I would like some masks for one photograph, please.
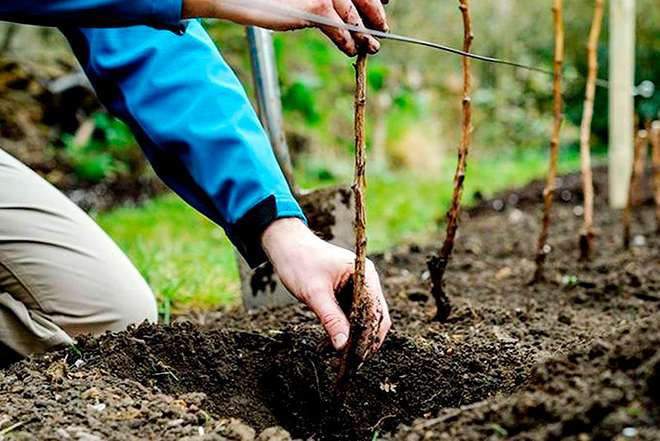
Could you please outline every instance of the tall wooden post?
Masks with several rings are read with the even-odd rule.
[[[634,85],[635,57],[635,0],[611,0],[610,5],[610,20],[609,33],[610,37],[609,58],[609,169],[609,195],[610,205],[614,208],[622,208],[626,206],[632,168],[635,132],[634,121],[634,99],[633,95]]]

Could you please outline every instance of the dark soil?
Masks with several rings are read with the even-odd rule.
[[[546,266],[548,281],[532,286],[534,245],[539,215],[534,185],[501,197],[519,196],[515,205],[492,210],[493,199],[467,213],[447,275],[447,291],[455,309],[447,324],[431,323],[435,308],[430,297],[426,259],[435,249],[411,244],[375,257],[396,326],[377,357],[360,368],[342,412],[329,413],[337,356],[316,350],[324,335],[310,312],[300,305],[249,313],[240,310],[191,313],[172,326],[146,326],[121,334],[79,341],[82,358],[70,350],[16,364],[0,373],[0,430],[23,421],[13,432],[16,437],[110,439],[179,439],[185,435],[203,439],[255,439],[255,434],[273,426],[282,426],[295,438],[370,440],[376,435],[405,440],[432,439],[621,439],[660,439],[659,371],[660,314],[660,237],[654,235],[653,209],[645,206],[638,208],[634,232],[636,245],[628,253],[621,250],[620,213],[606,207],[601,196],[596,221],[600,228],[592,263],[578,264],[579,186],[574,188],[574,198],[557,205],[549,242],[553,249]],[[270,429],[258,439],[283,439],[281,429]],[[602,169],[595,179],[603,182]],[[240,418],[245,426],[229,419]]]

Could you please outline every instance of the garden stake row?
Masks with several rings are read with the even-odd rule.
[[[356,250],[355,271],[353,277],[353,299],[350,317],[350,335],[342,356],[340,370],[335,387],[335,401],[332,407],[336,410],[340,409],[343,405],[352,374],[356,371],[361,361],[360,355],[364,348],[359,347],[364,335],[376,335],[374,327],[379,325],[378,321],[369,316],[374,309],[372,305],[372,299],[367,295],[365,283],[366,250],[367,246],[366,223],[366,203],[365,199],[366,177],[366,144],[365,121],[367,83],[366,79],[367,63],[367,53],[360,50],[355,67],[356,75],[355,110],[355,175],[353,187],[355,198],[356,215],[355,222]]]
[[[587,46],[588,60],[588,73],[586,87],[586,95],[581,126],[581,156],[583,180],[584,208],[584,227],[579,239],[580,261],[589,261],[595,234],[593,223],[594,213],[594,192],[591,159],[591,148],[590,144],[592,123],[594,111],[595,92],[598,69],[598,56],[597,49],[602,27],[604,4],[604,0],[596,0],[594,16]]]
[[[636,138],[635,143],[633,166],[631,173],[627,204],[624,211],[622,223],[623,223],[623,245],[626,250],[630,248],[631,230],[631,224],[633,208],[635,204],[635,194],[638,181],[644,177],[644,164],[643,160],[644,154],[648,146],[648,135],[646,130],[640,130]]]
[[[550,153],[550,163],[546,186],[543,192],[544,202],[544,209],[541,229],[537,244],[536,269],[533,281],[537,282],[544,278],[544,265],[547,255],[550,251],[547,241],[549,228],[551,221],[551,211],[555,193],[560,136],[563,116],[562,111],[562,86],[561,79],[563,63],[565,39],[563,17],[562,0],[554,0],[553,10],[555,37],[555,49],[553,73],[554,125]]]
[[[660,120],[653,122],[650,128],[649,133],[652,149],[653,183],[653,188],[655,204],[656,232],[660,235]]]
[[[463,66],[464,83],[463,92],[463,124],[462,137],[459,149],[458,162],[454,180],[454,188],[452,204],[447,216],[447,227],[444,243],[437,256],[433,256],[428,263],[432,286],[432,294],[436,302],[437,310],[434,320],[444,322],[446,321],[451,311],[451,306],[443,287],[445,274],[454,246],[455,236],[459,225],[460,209],[467,158],[470,146],[472,129],[471,118],[472,113],[471,90],[471,60],[467,57],[463,57]],[[469,53],[474,36],[472,31],[469,0],[460,0],[459,8],[462,12],[464,28],[464,38],[463,51]]]

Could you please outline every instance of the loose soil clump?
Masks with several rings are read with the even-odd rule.
[[[11,432],[14,437],[109,439],[149,438],[154,439],[335,439],[370,440],[377,436],[403,440],[432,439],[611,439],[633,434],[640,439],[658,439],[660,307],[660,237],[656,236],[653,208],[644,205],[636,211],[631,251],[622,252],[621,213],[607,208],[599,195],[595,220],[600,232],[591,262],[578,265],[576,235],[582,224],[579,207],[581,181],[577,178],[574,189],[560,186],[546,267],[546,282],[530,285],[534,270],[534,237],[538,227],[537,184],[496,198],[510,202],[518,194],[517,205],[493,209],[493,199],[468,213],[447,276],[445,286],[455,308],[447,323],[430,323],[435,314],[426,262],[434,248],[411,244],[373,258],[379,268],[395,328],[376,358],[363,366],[353,380],[344,411],[320,434],[318,427],[327,414],[339,362],[336,354],[317,349],[324,336],[312,313],[300,305],[248,313],[239,309],[190,313],[171,326],[144,325],[121,334],[81,339],[76,350],[66,350],[15,364],[0,372],[0,432],[20,423]],[[604,179],[602,168],[594,176],[597,188]],[[570,190],[571,198],[560,197]]]

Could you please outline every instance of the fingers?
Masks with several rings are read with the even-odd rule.
[[[345,23],[360,27],[364,27],[364,24],[360,15],[354,4],[351,0],[334,0],[334,7],[337,13]],[[374,38],[366,34],[356,33],[352,34],[356,42],[358,47],[366,49],[368,53],[373,54],[377,53],[380,48],[380,43]]]
[[[387,18],[383,3],[387,3],[387,1],[381,2],[377,0],[352,0],[359,10],[361,15],[368,26],[386,32],[390,31],[387,22]]]
[[[327,289],[320,289],[313,293],[307,298],[304,299],[311,310],[315,313],[331,340],[333,345],[336,350],[342,350],[347,343],[350,329],[349,323],[336,300],[332,289],[328,287]]]
[[[357,49],[356,44],[352,36],[347,30],[330,27],[321,27],[321,31],[332,40],[335,45],[343,52],[350,57],[357,55]],[[343,22],[343,20],[336,11],[331,3],[324,2],[321,10],[318,14],[335,21]]]

